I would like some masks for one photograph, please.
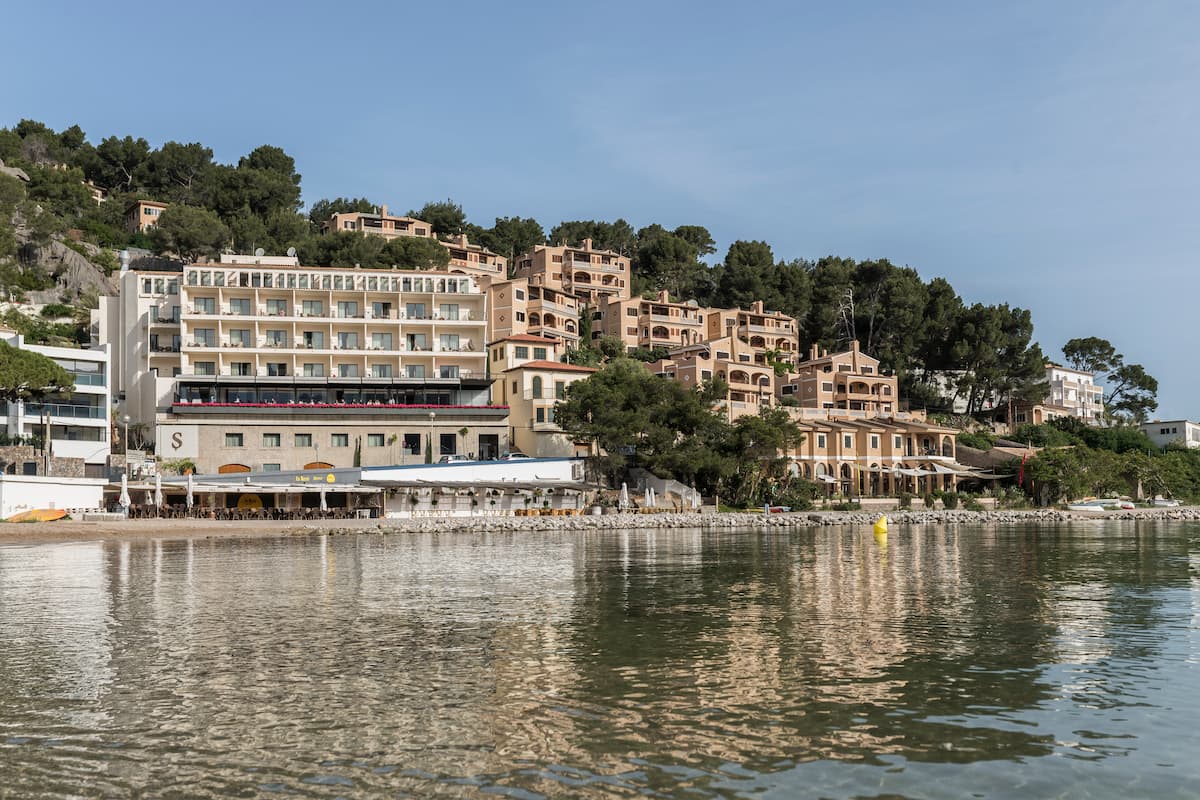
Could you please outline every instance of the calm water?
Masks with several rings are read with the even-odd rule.
[[[1200,787],[1200,526],[1102,523],[1043,529],[930,529],[894,532],[884,549],[866,532],[701,532],[329,537],[0,546],[0,797],[156,796],[465,797],[800,797],[867,798],[1198,797]]]

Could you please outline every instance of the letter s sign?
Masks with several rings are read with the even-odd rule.
[[[175,431],[171,436],[171,445],[174,450],[178,450],[183,444],[183,437],[181,432]]]

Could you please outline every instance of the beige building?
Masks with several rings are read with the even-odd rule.
[[[762,301],[755,301],[749,310],[741,309],[712,309],[707,312],[705,339],[710,340],[726,337],[735,337],[749,345],[752,363],[766,365],[773,361],[793,368],[797,363],[799,325],[796,319],[780,312],[766,310]]]
[[[592,239],[585,239],[580,247],[539,245],[517,259],[515,277],[536,279],[536,283],[574,296],[583,303],[594,307],[599,305],[601,297],[615,297],[627,300],[630,296],[630,261],[627,257],[613,251],[594,249]]]
[[[577,444],[564,434],[555,419],[555,404],[565,397],[566,387],[595,373],[596,369],[558,362],[560,342],[554,339],[523,334],[518,334],[494,341],[489,346],[489,363],[492,375],[497,379],[494,389],[494,400],[509,407],[509,439],[518,451],[533,457],[556,457],[588,454],[588,444]]]
[[[449,250],[450,260],[448,267],[449,271],[467,274],[490,281],[504,281],[507,277],[507,259],[480,245],[470,243],[465,233],[440,242]]]
[[[563,351],[579,346],[579,300],[559,289],[537,283],[539,277],[531,278],[520,278],[492,283],[488,288],[489,332],[491,338],[498,339],[517,334],[529,334],[555,340]]]
[[[129,233],[145,232],[151,228],[156,226],[161,215],[169,206],[166,204],[148,200],[137,200],[127,208],[125,216],[126,228]]]
[[[802,408],[833,409],[868,412],[874,414],[891,414],[898,411],[898,393],[896,377],[880,374],[879,360],[860,352],[858,341],[853,341],[850,350],[832,354],[821,351],[814,345],[807,360],[799,364],[797,371],[778,381],[778,393],[781,398],[793,397]]]
[[[423,238],[432,238],[433,234],[428,223],[411,217],[389,215],[387,205],[382,205],[379,213],[351,212],[333,214],[328,221],[322,224],[322,234],[335,231],[356,232],[377,235],[389,240],[404,236],[411,236]]]
[[[775,376],[772,367],[754,364],[750,346],[734,336],[718,339],[674,349],[668,358],[647,364],[648,368],[656,374],[682,383],[689,388],[710,382],[715,377],[725,381],[729,387],[724,406],[729,422],[745,415],[758,414],[761,409],[775,406]]]
[[[1101,425],[1104,409],[1104,391],[1102,387],[1095,384],[1093,373],[1047,363],[1046,368],[1046,376],[1049,386],[1049,394],[1045,401],[1047,406],[1065,408],[1070,415],[1092,425]]]
[[[458,273],[303,267],[290,258],[223,256],[221,264],[189,265],[180,273],[121,273],[119,296],[104,299],[92,325],[97,341],[111,342],[119,412],[158,430],[159,454],[166,458],[192,458],[203,472],[231,464],[260,469],[294,469],[316,460],[346,467],[390,454],[377,443],[381,432],[400,458],[385,463],[419,463],[430,455],[428,443],[415,447],[415,436],[431,437],[435,456],[466,453],[495,458],[506,446],[505,409],[491,405],[486,348],[486,296],[474,278]],[[244,429],[240,445],[224,438],[233,420]],[[309,435],[312,450],[295,443],[284,447],[291,433]],[[263,445],[261,435],[280,433],[280,449]]]
[[[649,349],[658,347],[673,348],[700,343],[708,338],[706,320],[708,310],[700,307],[694,302],[679,303],[671,302],[667,291],[660,291],[653,301],[641,298],[623,299],[616,296],[602,296],[598,306],[593,310],[592,339],[597,340],[604,336],[620,337],[628,348],[643,347]]]

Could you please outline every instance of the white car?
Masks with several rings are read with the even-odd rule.
[[[508,461],[517,460],[530,459],[531,457],[525,454],[518,452],[511,452],[502,456],[500,460]]]
[[[466,455],[459,455],[442,455],[438,463],[464,463],[472,461]]]

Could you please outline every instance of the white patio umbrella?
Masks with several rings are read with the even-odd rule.
[[[323,485],[320,490],[320,511],[327,512],[328,510],[326,495],[326,489]]]
[[[160,509],[163,506],[164,500],[162,489],[161,476],[156,474],[155,479],[154,504],[156,508]]]
[[[132,504],[128,489],[128,478],[127,474],[122,474],[121,481],[121,491],[118,502],[124,509],[127,515],[129,508]]]
[[[656,491],[651,487],[649,488],[650,502],[650,507],[657,507],[657,498]]]
[[[186,508],[191,509],[194,504],[194,489],[193,476],[190,471],[187,476]]]
[[[630,508],[630,499],[627,485],[626,483],[622,483],[618,504],[619,509],[624,510]]]
[[[653,506],[652,491],[648,486],[644,493],[644,505],[646,508]]]

